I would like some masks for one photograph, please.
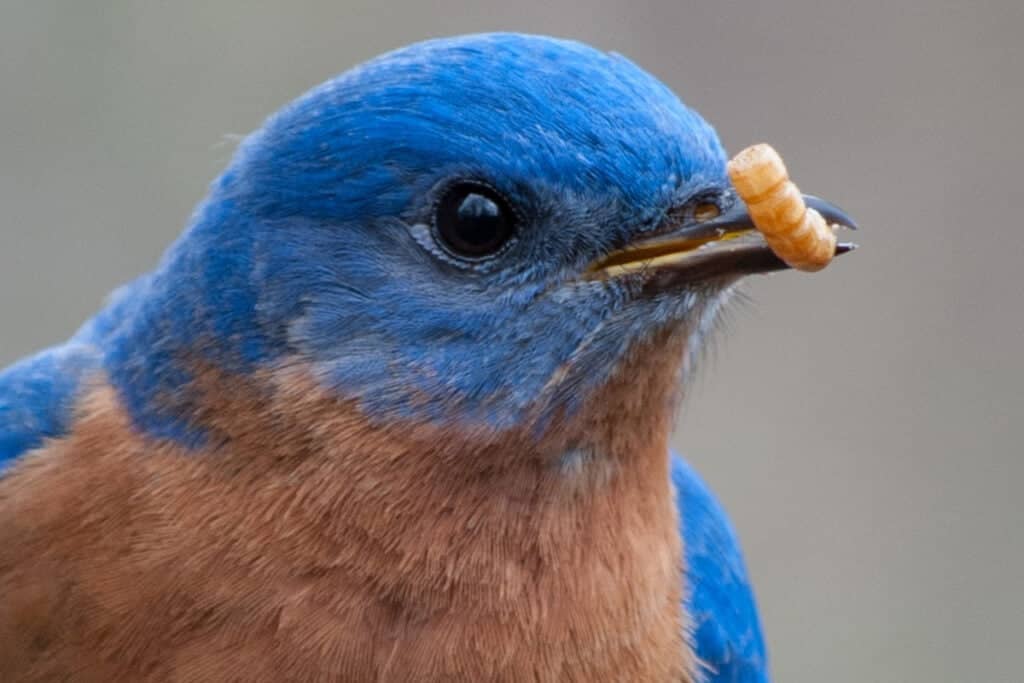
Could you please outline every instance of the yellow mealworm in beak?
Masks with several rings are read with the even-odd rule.
[[[768,144],[758,144],[742,150],[728,163],[727,170],[738,195],[745,203],[755,227],[761,232],[772,251],[789,266],[802,271],[815,271],[824,268],[834,256],[836,247],[836,234],[817,211],[806,206],[799,190],[789,179],[787,171],[778,153]]]

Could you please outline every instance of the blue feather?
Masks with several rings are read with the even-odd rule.
[[[672,474],[681,520],[681,530],[684,541],[687,579],[692,592],[686,604],[694,626],[697,655],[707,668],[707,683],[763,683],[769,680],[766,652],[754,596],[737,537],[727,516],[717,500],[697,473],[679,455],[671,454]]]
[[[66,431],[71,420],[79,385],[89,372],[99,367],[100,353],[95,347],[80,343],[71,343],[36,354],[0,371],[0,473],[13,460],[24,453],[42,445],[46,439],[58,437]]]

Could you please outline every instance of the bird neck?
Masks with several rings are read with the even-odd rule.
[[[102,368],[136,428],[156,438],[169,439],[191,448],[205,443],[205,436],[194,424],[195,397],[191,392],[197,367],[217,366],[226,374],[241,376],[280,354],[286,343],[268,331],[259,318],[259,284],[251,274],[260,226],[236,209],[231,200],[220,196],[219,187],[225,182],[223,178],[215,186],[213,194],[199,206],[191,224],[163,256],[157,268],[115,291],[104,308],[78,331],[73,339],[103,350]]]

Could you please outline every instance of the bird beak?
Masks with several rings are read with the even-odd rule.
[[[668,275],[673,285],[722,277],[739,277],[750,274],[781,270],[790,268],[774,254],[755,227],[744,203],[735,197],[733,203],[717,216],[634,242],[595,261],[587,269],[588,276],[608,279],[628,275]],[[829,202],[810,195],[803,195],[805,204],[819,212],[831,226],[839,228],[856,229],[856,224],[845,212]],[[840,241],[836,246],[836,256],[854,250],[855,244]]]

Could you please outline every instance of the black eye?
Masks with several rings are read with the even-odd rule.
[[[447,248],[456,255],[471,258],[480,258],[496,253],[512,237],[515,227],[515,215],[504,199],[488,186],[474,182],[463,182],[449,188],[441,198],[436,208],[435,223],[438,236]]]

